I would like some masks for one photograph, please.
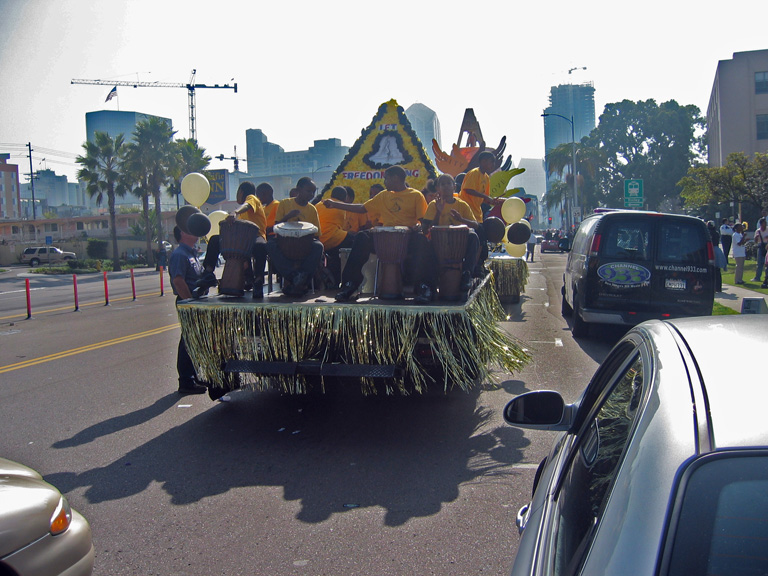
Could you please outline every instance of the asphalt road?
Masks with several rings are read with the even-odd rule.
[[[205,396],[176,395],[175,357],[179,334],[173,299],[167,284],[161,298],[157,276],[150,273],[137,279],[138,299],[132,300],[129,279],[109,277],[111,304],[104,306],[102,279],[80,281],[81,311],[72,311],[72,279],[31,279],[35,303],[32,319],[27,320],[23,293],[20,312],[15,291],[24,286],[24,270],[14,269],[0,276],[0,454],[33,467],[68,496],[72,504],[91,522],[96,550],[96,575],[317,575],[508,574],[518,541],[514,520],[518,508],[527,502],[536,465],[548,452],[552,434],[519,431],[504,424],[501,414],[507,400],[530,389],[557,389],[573,401],[622,332],[603,332],[594,340],[574,341],[559,310],[564,254],[546,254],[531,265],[531,279],[520,304],[507,306],[506,329],[529,345],[535,360],[519,375],[498,374],[500,385],[470,394],[416,397],[360,397],[358,390],[330,388],[325,396],[289,397],[274,393],[235,392],[229,402],[212,402]]]

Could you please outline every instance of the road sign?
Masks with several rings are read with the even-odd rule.
[[[47,236],[46,235],[45,240],[46,245],[52,245],[52,241],[53,242],[52,236]]]
[[[644,204],[643,179],[625,179],[624,193],[624,204],[626,208],[642,208]]]

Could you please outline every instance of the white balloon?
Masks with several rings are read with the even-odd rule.
[[[524,217],[526,209],[525,201],[518,197],[513,197],[506,199],[502,205],[501,210],[502,216],[506,222],[511,223],[516,222]]]
[[[211,234],[219,234],[219,226],[220,222],[224,220],[229,214],[225,211],[221,210],[217,210],[211,212],[208,216],[211,222]]]
[[[210,192],[210,185],[206,177],[200,173],[190,173],[185,176],[181,183],[181,192],[186,201],[192,205],[199,208],[208,199]]]
[[[526,244],[513,244],[508,242],[504,245],[508,254],[513,257],[523,257],[526,253]]]

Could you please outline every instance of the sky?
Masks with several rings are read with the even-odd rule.
[[[86,138],[85,113],[100,110],[135,111],[171,118],[179,139],[189,137],[187,89],[118,87],[118,98],[104,102],[111,86],[71,85],[74,78],[187,84],[194,68],[198,84],[238,84],[238,91],[197,89],[197,138],[209,155],[246,158],[245,130],[256,127],[287,151],[308,149],[315,140],[334,138],[351,147],[382,103],[394,98],[404,109],[418,101],[438,113],[444,151],[457,141],[465,108],[473,108],[488,145],[495,146],[504,135],[512,159],[544,157],[543,110],[547,107],[550,87],[561,83],[594,83],[597,118],[608,102],[651,99],[697,105],[705,116],[718,61],[732,58],[734,52],[768,49],[765,32],[768,4],[765,0],[733,0],[723,3],[682,0],[647,0],[641,3],[596,0],[533,2],[509,0],[464,1],[400,0],[249,1],[153,0],[0,0],[0,153],[6,152],[28,174],[27,143],[31,141],[33,170],[48,168],[75,181],[75,158]],[[210,167],[233,170],[233,162],[213,160]]]

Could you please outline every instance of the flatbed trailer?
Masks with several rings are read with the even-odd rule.
[[[434,302],[422,305],[412,299],[388,300],[362,295],[356,301],[340,303],[334,301],[335,290],[310,293],[301,298],[285,296],[279,290],[266,295],[261,299],[252,299],[249,293],[241,298],[214,296],[179,302],[177,306],[183,337],[200,378],[209,383],[210,398],[217,398],[236,388],[259,390],[277,389],[290,394],[305,393],[316,387],[324,388],[324,378],[340,378],[358,382],[363,393],[410,394],[437,389],[445,392],[457,388],[467,391],[489,380],[494,365],[510,373],[518,370],[531,359],[524,345],[501,328],[497,322],[504,319],[504,312],[494,288],[493,275],[489,275],[476,285],[465,302]]]

